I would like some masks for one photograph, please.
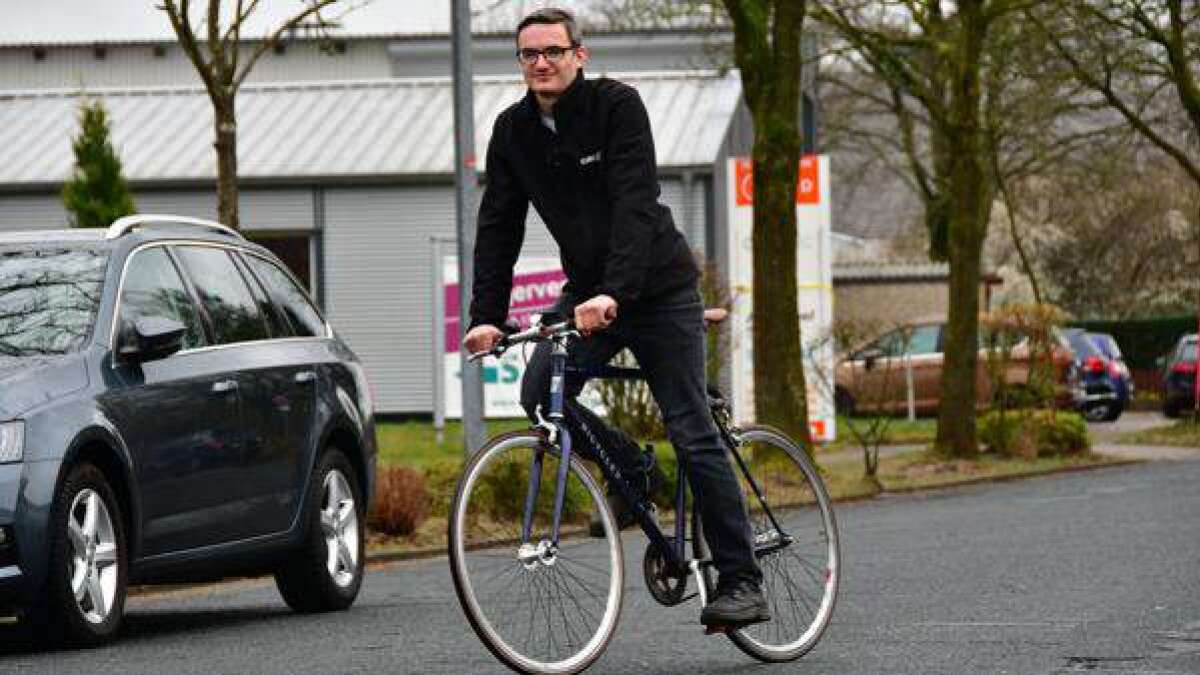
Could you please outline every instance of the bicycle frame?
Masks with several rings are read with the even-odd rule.
[[[673,541],[669,540],[650,513],[645,500],[636,495],[609,451],[583,419],[573,417],[590,445],[596,461],[608,481],[626,502],[646,535],[663,554],[669,566],[677,570],[696,570],[692,563],[708,565],[711,561],[694,561],[686,554],[685,539],[687,522],[686,505],[687,484],[685,456],[677,462],[677,485],[675,499],[676,518]],[[567,364],[569,335],[552,336],[550,399],[550,409],[544,418],[553,429],[552,443],[557,443],[561,454],[556,480],[550,545],[557,549],[560,541],[561,517],[573,444],[573,440],[566,424],[565,388],[568,373],[587,378],[643,380],[644,376],[640,369],[605,365],[588,369],[568,369]],[[764,495],[737,449],[736,433],[725,422],[713,417],[741,473],[746,478],[780,537],[768,546],[755,546],[755,554],[760,557],[789,545],[792,539],[783,529],[766,500]],[[545,450],[539,450],[534,457],[523,516],[521,544],[529,544],[538,494],[541,488],[541,476]],[[693,522],[699,522],[697,514],[693,514]]]

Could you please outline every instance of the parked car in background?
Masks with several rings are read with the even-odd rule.
[[[1062,330],[1074,353],[1081,391],[1077,398],[1077,406],[1083,416],[1090,421],[1115,421],[1129,405],[1133,391],[1132,379],[1114,339],[1106,334],[1090,333],[1078,328],[1068,328]]]
[[[362,366],[319,313],[304,290],[274,255],[217,223],[162,216],[130,216],[105,229],[0,234],[0,552],[0,614],[15,614],[41,641],[95,644],[113,639],[120,629],[128,584],[210,580],[230,574],[273,573],[285,602],[301,612],[345,609],[355,600],[362,580],[365,512],[373,487],[376,450],[372,404]]]
[[[1195,407],[1195,390],[1198,373],[1198,334],[1183,335],[1169,355],[1160,359],[1163,370],[1163,413],[1168,417],[1175,418],[1185,411]]]
[[[835,404],[840,413],[899,413],[908,410],[908,370],[911,369],[914,408],[919,413],[928,414],[936,411],[940,402],[945,325],[941,322],[926,322],[896,328],[847,353],[840,361],[835,370]],[[990,361],[986,338],[982,333],[976,376],[977,406],[984,409],[994,403],[997,380],[1004,385],[1009,394],[1020,393],[1029,387],[1032,368],[1029,338],[1011,334],[1007,357]],[[1056,339],[1051,358],[1055,381],[1055,398],[1058,405],[1071,407],[1073,399],[1071,377],[1072,358],[1070,347]]]

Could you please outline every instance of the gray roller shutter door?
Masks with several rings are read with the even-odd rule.
[[[247,232],[290,231],[308,231],[314,229],[314,211],[312,190],[305,188],[283,188],[264,190],[239,190],[239,215],[242,226]],[[213,220],[217,218],[216,205],[216,193],[212,191],[180,190],[156,190],[135,193],[137,209],[143,213],[157,213],[186,216]]]
[[[455,230],[453,190],[449,185],[330,189],[326,192],[325,273],[327,314],[336,329],[363,361],[375,390],[377,410],[388,413],[430,412],[432,408],[432,361],[434,354],[432,304],[431,236],[452,237]],[[523,256],[556,255],[557,249],[535,214],[530,216]]]
[[[453,190],[449,185],[331,188],[326,191],[325,274],[326,313],[337,330],[363,360],[375,389],[377,410],[387,413],[422,413],[432,411],[432,365],[433,353],[431,236],[452,237],[455,230]],[[538,215],[530,208],[522,256],[557,257],[558,249]],[[683,228],[683,189],[680,180],[663,180],[663,201],[676,215],[676,221]],[[692,210],[696,226],[685,231],[694,248],[703,251],[703,210]],[[699,203],[703,203],[702,182],[694,183]]]
[[[43,195],[0,195],[0,231],[48,229],[59,229],[68,227],[67,213],[58,194],[45,194]]]

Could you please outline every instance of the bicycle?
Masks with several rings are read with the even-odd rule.
[[[566,321],[507,335],[491,351],[472,355],[472,359],[499,355],[517,345],[541,341],[553,342],[550,410],[531,429],[503,434],[491,439],[467,462],[452,501],[448,527],[449,559],[457,596],[475,633],[496,658],[514,670],[526,673],[576,673],[595,663],[613,637],[623,605],[624,557],[617,522],[598,482],[580,460],[564,422],[571,409],[563,407],[565,377],[641,379],[639,369],[607,365],[582,372],[567,366],[568,343],[581,335]],[[805,453],[782,432],[763,425],[732,426],[729,408],[719,393],[710,388],[709,407],[733,458],[754,531],[754,546],[764,575],[763,589],[770,605],[773,621],[727,631],[728,638],[746,654],[764,662],[787,662],[803,656],[818,642],[832,615],[840,579],[840,556],[837,529],[830,500],[817,469]],[[654,600],[672,607],[698,596],[703,608],[715,586],[715,573],[702,536],[698,509],[691,503],[691,525],[684,458],[679,456],[673,505],[675,517],[671,536],[657,524],[650,496],[636,492],[595,432],[578,419],[598,469],[629,505],[649,541],[643,560],[643,577]],[[605,531],[602,539],[581,536],[592,509],[598,510]],[[541,487],[552,480],[554,490]]]

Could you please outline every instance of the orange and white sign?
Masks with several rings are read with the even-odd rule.
[[[800,162],[796,199],[796,204],[821,204],[820,162],[818,156],[808,155],[802,158]],[[753,171],[751,159],[738,157],[735,161],[734,179],[736,188],[735,195],[735,202],[737,206],[752,206],[754,201],[753,178]]]
[[[831,204],[829,181],[829,160],[827,156],[807,156],[801,159],[796,197],[797,229],[797,265],[796,270],[798,305],[804,356],[810,426],[814,440],[831,441],[836,438],[836,417],[832,399],[834,359],[833,347],[829,339],[833,320]],[[731,348],[732,396],[735,419],[750,422],[754,415],[753,350],[753,174],[751,161],[746,158],[729,159],[728,183],[731,314]]]

